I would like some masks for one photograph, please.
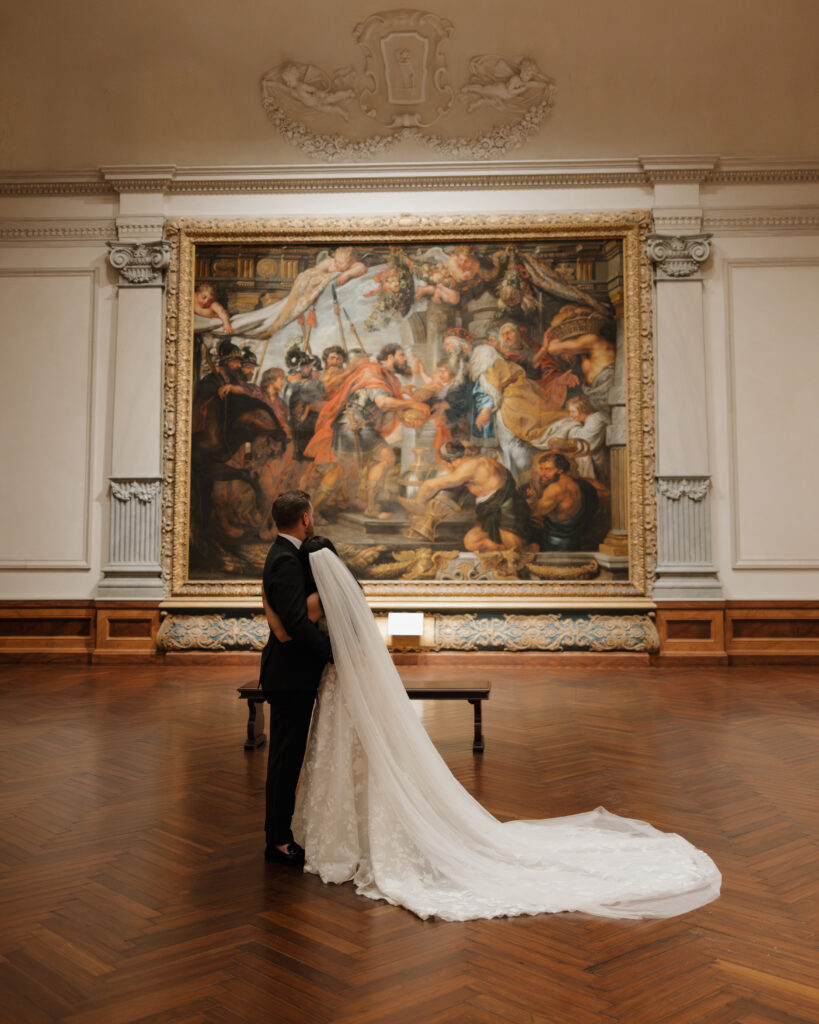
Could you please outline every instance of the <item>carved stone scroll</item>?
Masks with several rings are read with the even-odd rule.
[[[683,236],[675,236],[652,234],[647,237],[647,253],[655,268],[655,275],[658,280],[669,280],[696,279],[701,276],[700,271],[702,264],[709,258],[711,250],[711,234]]]
[[[119,273],[119,287],[161,287],[164,282],[164,276],[170,261],[170,244],[164,241],[148,242],[119,242],[108,242],[110,263]]]

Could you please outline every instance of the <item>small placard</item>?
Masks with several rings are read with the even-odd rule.
[[[423,613],[397,612],[389,612],[388,616],[387,629],[389,636],[393,637],[404,636],[423,636],[423,621],[424,617]]]

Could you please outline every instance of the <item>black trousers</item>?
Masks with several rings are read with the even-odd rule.
[[[291,821],[294,809],[296,790],[304,755],[315,698],[315,691],[305,692],[287,692],[268,698],[270,706],[270,731],[266,787],[266,809],[265,830],[268,845],[282,845],[292,840]]]

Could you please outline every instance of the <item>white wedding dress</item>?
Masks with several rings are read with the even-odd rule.
[[[573,816],[535,821],[499,822],[468,794],[449,771],[414,712],[359,585],[340,560],[327,548],[309,555],[326,617],[335,661],[324,671],[293,819],[294,838],[305,847],[305,868],[329,883],[353,882],[359,894],[403,906],[419,916],[455,920],[569,911],[616,918],[667,917],[689,911],[718,897],[722,877],[711,859],[678,835],[662,833],[647,823],[615,816],[602,808]]]

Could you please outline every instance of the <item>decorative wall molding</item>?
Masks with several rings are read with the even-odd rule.
[[[269,627],[263,615],[235,617],[217,613],[202,615],[166,614],[162,619],[157,637],[157,648],[163,651],[181,651],[202,650],[209,651],[254,650],[259,651],[263,649],[270,635]]]
[[[100,172],[113,191],[117,193],[152,193],[168,191],[176,171],[176,165],[120,165],[116,166],[101,167]]]
[[[104,570],[104,579],[100,585],[100,593],[105,595],[134,596],[147,590],[156,591],[156,597],[161,596],[160,534],[161,512],[161,480],[157,477],[126,478],[117,477],[110,480],[112,500],[109,505],[109,558]]]
[[[110,251],[109,262],[119,273],[119,287],[161,287],[164,282],[164,276],[170,261],[170,244],[164,241],[150,242],[107,242]]]
[[[737,425],[740,377],[737,371],[739,359],[744,347],[742,336],[737,337],[735,295],[737,286],[736,273],[745,269],[769,269],[819,267],[819,260],[814,257],[787,256],[731,259],[723,261],[725,324],[725,350],[727,374],[729,463],[730,467],[730,482],[729,489],[731,516],[732,549],[731,566],[733,570],[777,571],[782,570],[816,571],[819,567],[815,544],[805,558],[773,558],[757,557],[743,549],[742,516],[742,488],[740,474],[743,455],[740,446],[741,436]],[[792,441],[789,435],[786,443]],[[808,408],[815,409],[811,403]]]
[[[29,218],[31,219],[0,219],[0,241],[40,242],[45,241],[67,242],[76,241],[96,241],[105,242],[116,233],[116,221],[112,218],[80,219],[67,218],[63,219]]]
[[[784,208],[770,207],[754,207],[704,210],[702,226],[710,231],[721,235],[736,234],[777,234],[785,232],[819,232],[819,207],[814,206]]]
[[[652,234],[647,237],[647,252],[649,260],[654,264],[656,279],[661,280],[689,280],[701,278],[700,267],[709,258],[711,250],[711,234],[687,235],[668,235]]]
[[[141,479],[137,480],[118,478],[111,478],[111,489],[112,495],[117,501],[126,502],[135,500],[143,504],[149,503],[158,497],[161,489],[161,482],[160,478],[152,479]]]
[[[661,477],[656,480],[659,495],[672,501],[679,501],[682,497],[686,497],[695,502],[703,501],[708,494],[710,487],[710,477]]]
[[[676,208],[664,207],[655,207],[652,211],[656,233],[664,235],[689,234],[699,234],[702,230],[702,220],[703,212],[701,207],[689,207]]]
[[[658,513],[658,581],[654,589],[655,599],[670,598],[713,598],[721,596],[721,589],[711,555],[710,494],[711,482],[709,476],[657,477]]]
[[[424,650],[478,651],[483,650],[528,651],[550,651],[577,650],[599,652],[625,651],[654,653],[659,647],[659,638],[654,623],[648,614],[565,614],[532,615],[510,614],[471,614],[435,615],[434,642]],[[163,618],[157,639],[158,648],[165,651],[192,651],[261,650],[267,642],[269,630],[264,616],[230,616],[223,613],[201,614],[171,613]]]
[[[72,516],[81,523],[81,550],[72,558],[16,558],[0,560],[0,570],[45,571],[89,571],[92,567],[92,485],[94,458],[94,419],[96,407],[96,385],[94,369],[97,358],[97,301],[100,282],[98,272],[91,266],[21,266],[0,268],[0,279],[34,279],[46,287],[49,279],[63,279],[74,278],[87,289],[84,299],[88,313],[87,328],[82,348],[77,344],[72,349],[72,359],[77,366],[84,364],[85,394],[77,393],[72,397],[84,411],[84,421],[73,442],[74,451],[84,449],[81,468],[74,466],[76,478],[82,478],[81,498],[72,496]],[[51,448],[43,449],[34,446],[33,436],[27,436],[23,450],[27,452],[30,487],[35,486],[33,474],[36,466],[42,467],[47,477],[41,481],[40,501],[49,502],[53,497],[53,459],[62,457]],[[40,338],[60,336],[37,321],[38,309],[62,309],[53,296],[40,295],[38,304],[26,309],[28,328]],[[39,374],[37,385],[39,395],[48,395],[46,381]],[[82,306],[83,299],[78,299],[73,307],[75,320]],[[52,380],[52,386],[65,387],[65,376]],[[60,430],[64,438],[67,427],[61,420]],[[32,347],[26,346],[27,358],[32,359]],[[85,255],[79,255],[77,262],[86,264]],[[19,285],[14,285],[15,299],[18,299]],[[4,540],[9,543],[9,536],[4,531]],[[20,432],[19,416],[15,424]]]
[[[497,157],[519,147],[538,129],[550,112],[555,86],[531,58],[482,54],[471,57],[468,78],[457,92],[450,83],[445,44],[455,28],[450,21],[428,11],[403,9],[374,13],[356,26],[352,36],[364,52],[363,76],[350,65],[327,71],[307,61],[284,60],[264,75],[261,88],[263,106],[274,128],[292,145],[325,161],[373,158],[399,142],[409,140],[427,145],[439,154],[474,159]],[[462,114],[464,107],[476,129],[474,135],[461,136],[445,130],[450,113]],[[435,135],[428,130],[438,124]]]
[[[299,165],[170,167],[160,170],[142,165],[77,171],[0,172],[0,196],[114,195],[128,192],[163,191],[169,194],[249,194],[379,191],[501,190],[620,186],[629,185],[651,187],[659,177],[650,157],[619,160],[595,159],[582,160],[518,161],[495,160],[377,163],[337,165],[322,167],[314,163]],[[732,158],[712,159],[712,166],[702,174],[702,168],[692,170],[687,158],[669,158],[662,169],[662,183],[687,183],[693,178],[706,185],[819,183],[819,160],[792,159],[755,161]],[[709,216],[729,216],[725,211],[705,211],[703,228],[710,228]]]
[[[163,238],[165,218],[160,216],[155,217],[117,217],[116,222],[116,232],[118,241],[122,243],[155,241]]]
[[[435,647],[439,650],[561,651],[565,650],[654,652],[659,648],[659,639],[653,622],[648,615],[563,614],[539,615],[482,615],[474,614],[437,616],[435,626]]]

